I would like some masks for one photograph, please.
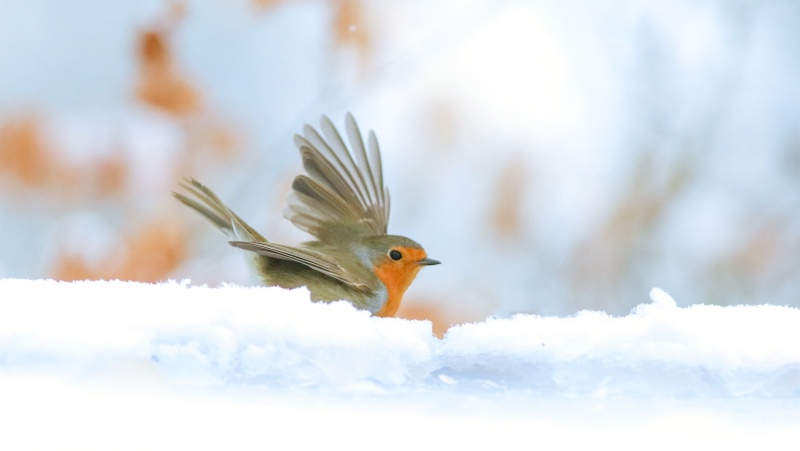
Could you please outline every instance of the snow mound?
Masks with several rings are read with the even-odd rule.
[[[344,302],[325,304],[309,302],[308,291],[261,287],[222,286],[218,288],[198,287],[175,281],[153,284],[114,281],[66,282],[0,279],[0,370],[66,374],[76,377],[92,377],[132,363],[178,387],[279,387],[297,389],[312,387],[343,393],[423,390],[453,392],[516,392],[571,395],[696,398],[715,397],[793,397],[800,393],[800,324],[800,310],[770,305],[725,307],[702,305],[679,308],[667,293],[655,288],[651,293],[651,303],[639,305],[626,317],[612,317],[601,312],[585,311],[569,317],[517,316],[452,327],[442,341],[433,336],[430,322],[372,317]]]
[[[490,319],[478,324],[463,325],[450,330],[437,352],[438,362],[450,379],[482,380],[483,384],[580,394],[642,396],[663,395],[680,397],[707,396],[793,396],[800,393],[800,348],[792,345],[800,338],[800,311],[794,308],[764,305],[726,307],[703,305],[679,308],[668,294],[658,288],[651,291],[652,303],[639,305],[626,317],[611,317],[601,312],[586,311],[564,318],[517,315],[509,319]]]
[[[652,290],[650,303],[640,305],[624,318],[588,311],[564,318],[521,315],[453,327],[441,341],[433,336],[429,322],[372,317],[346,303],[320,304],[309,302],[308,291],[226,286],[210,289],[173,281],[157,284],[122,282],[65,282],[0,279],[0,449],[317,449],[344,442],[351,449],[461,448],[518,449],[522,446],[564,449],[595,447],[599,440],[613,441],[616,449],[674,449],[687,446],[789,449],[797,442],[798,407],[800,314],[797,309],[776,306],[726,307],[699,305],[680,309],[664,291]]]

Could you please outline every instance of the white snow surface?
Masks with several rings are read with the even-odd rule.
[[[768,305],[723,307],[700,304],[680,309],[664,290],[652,289],[650,299],[622,318],[588,310],[569,317],[519,315],[452,327],[441,341],[433,335],[430,322],[372,317],[344,302],[325,304],[309,302],[307,290],[233,286],[203,287],[172,281],[156,284],[113,281],[71,282],[0,279],[0,426],[0,449],[242,448],[291,447],[340,443],[354,449],[467,444],[528,449],[541,446],[591,445],[603,437],[622,447],[669,448],[679,443],[748,445],[772,449],[791,447],[800,414],[800,309]]]

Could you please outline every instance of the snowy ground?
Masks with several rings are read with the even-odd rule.
[[[330,305],[309,303],[306,291],[229,286],[210,288],[172,282],[157,285],[126,282],[64,282],[2,279],[0,287],[0,449],[122,449],[257,448],[286,449],[303,445],[400,449],[466,445],[488,449],[558,447],[613,442],[617,447],[659,449],[685,444],[718,448],[729,444],[762,449],[791,448],[800,431],[800,309],[775,306],[720,307],[704,305],[678,308],[668,294],[654,288],[650,300],[622,318],[591,311],[564,318],[524,315],[453,327],[441,341],[433,337],[430,322],[373,318],[343,302]]]

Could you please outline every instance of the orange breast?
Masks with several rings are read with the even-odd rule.
[[[373,270],[387,288],[388,296],[386,301],[382,308],[376,313],[377,316],[386,317],[391,317],[395,315],[401,303],[403,295],[414,279],[421,268],[416,262],[426,257],[425,253],[421,249],[405,248],[401,248],[404,258],[398,262],[387,258]]]

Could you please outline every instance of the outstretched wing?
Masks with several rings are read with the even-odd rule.
[[[352,115],[348,112],[345,122],[349,148],[326,115],[321,118],[321,130],[324,137],[308,124],[303,128],[303,136],[295,135],[294,141],[300,152],[307,175],[299,175],[294,180],[288,206],[283,215],[301,229],[324,241],[331,238],[331,223],[349,226],[341,230],[350,230],[362,235],[383,235],[387,233],[390,206],[388,190],[384,186],[379,145],[375,135],[371,130],[368,137],[368,149],[364,144],[361,134]]]
[[[362,291],[374,291],[376,287],[371,286],[368,280],[355,273],[344,268],[332,257],[324,253],[307,248],[283,245],[267,242],[254,242],[230,241],[230,245],[269,257],[299,263],[316,271],[340,281]]]

